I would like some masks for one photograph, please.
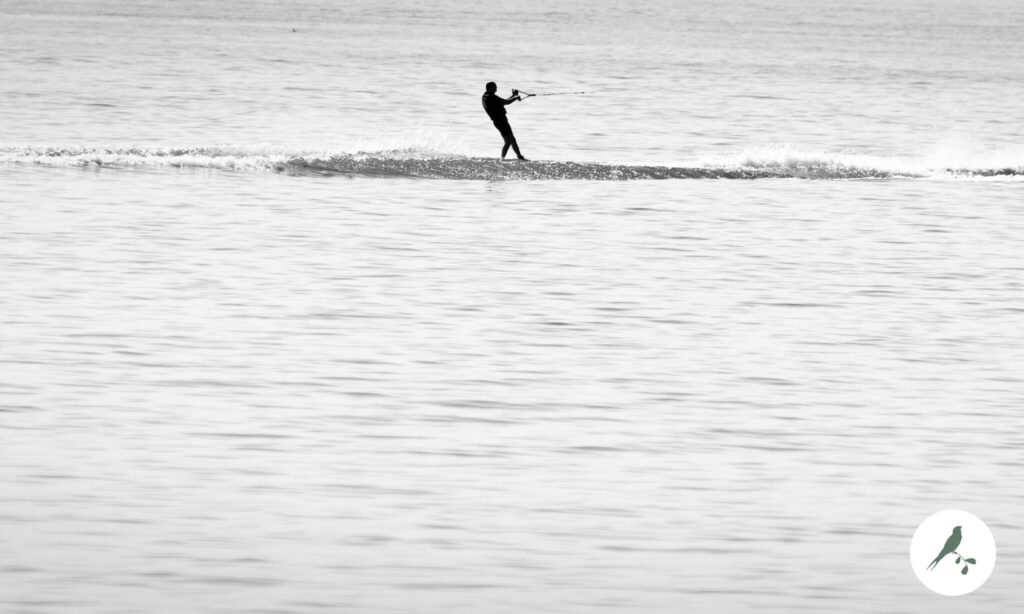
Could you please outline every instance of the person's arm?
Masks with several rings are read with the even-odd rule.
[[[503,100],[504,104],[508,105],[516,101],[521,100],[518,90],[513,89],[513,96]]]

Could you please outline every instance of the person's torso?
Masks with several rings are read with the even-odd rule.
[[[482,97],[482,104],[484,109],[492,120],[496,122],[505,120],[506,114],[504,101],[495,94],[491,94],[485,93]]]

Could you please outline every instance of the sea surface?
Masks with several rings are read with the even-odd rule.
[[[0,610],[5,614],[552,614],[1021,612],[1024,599],[1024,6],[1016,0],[861,2],[776,0],[435,2],[0,0]],[[995,572],[978,592],[954,600],[928,592],[910,568],[909,541],[922,519],[947,508],[969,510],[989,524],[999,549]],[[507,108],[527,163],[498,161],[502,140],[479,106],[486,81],[540,95]]]

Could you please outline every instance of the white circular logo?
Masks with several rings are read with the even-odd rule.
[[[910,547],[911,566],[920,581],[931,590],[944,596],[960,596],[974,591],[985,583],[994,569],[996,558],[996,547],[993,535],[985,523],[973,514],[959,510],[946,510],[932,515],[923,521],[914,534]]]

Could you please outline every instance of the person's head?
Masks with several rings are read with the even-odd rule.
[[[496,93],[497,89],[496,83],[492,82],[488,82],[485,87],[485,91],[490,94]]]

